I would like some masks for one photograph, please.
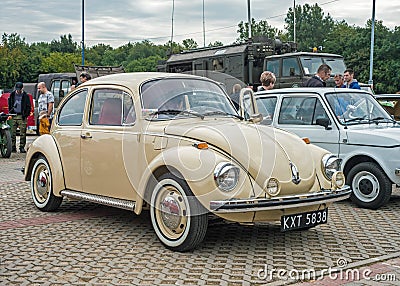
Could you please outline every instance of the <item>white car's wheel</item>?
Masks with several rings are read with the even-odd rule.
[[[205,210],[193,195],[185,181],[176,177],[171,174],[165,174],[160,177],[158,182],[153,191],[151,198],[150,212],[152,225],[160,241],[169,249],[182,252],[190,250],[196,247],[204,239],[208,225],[208,217]]]
[[[63,198],[55,196],[52,191],[52,176],[50,167],[47,161],[44,157],[40,157],[35,163],[32,170],[31,179],[31,192],[34,204],[39,209],[43,211],[52,211],[57,209],[61,204]]]
[[[380,167],[371,162],[364,162],[357,165],[351,169],[347,177],[348,181],[347,184],[351,186],[353,191],[351,197],[352,201],[356,203],[358,206],[372,209],[376,209],[387,203],[389,201],[392,191],[392,184]]]

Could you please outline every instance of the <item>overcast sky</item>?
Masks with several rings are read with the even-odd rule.
[[[84,30],[85,44],[91,46],[102,43],[117,47],[127,43],[141,41],[147,39],[156,44],[164,44],[171,38],[172,14],[173,0],[84,0],[85,10]],[[80,42],[82,38],[82,0],[0,0],[1,6],[0,29],[1,34],[17,33],[29,43],[44,41],[59,40],[61,35],[71,34],[74,41]],[[247,0],[174,0],[173,41],[181,43],[183,39],[192,38],[201,46],[203,45],[203,3],[204,1],[205,37],[206,45],[211,42],[220,41],[227,45],[234,42],[237,37],[237,24],[241,21],[247,21]],[[340,0],[306,1],[297,0],[296,5],[313,4],[317,2],[327,16],[328,12],[334,20],[345,20],[348,24],[364,27],[367,21],[372,15],[372,6],[373,0]],[[270,25],[280,29],[284,28],[284,20],[289,7],[293,6],[293,0],[277,0],[273,1],[259,0],[251,0],[251,16],[257,20],[267,20]],[[384,25],[392,29],[396,26],[400,26],[400,0],[376,0],[376,20],[382,20]]]

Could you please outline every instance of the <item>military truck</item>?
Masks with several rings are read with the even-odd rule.
[[[311,52],[297,52],[297,43],[291,42],[282,42],[278,39],[270,39],[262,36],[258,37],[254,37],[254,41],[248,43],[214,47],[201,48],[182,52],[178,54],[171,54],[168,59],[157,66],[157,70],[167,72],[194,73],[209,77],[209,71],[224,73],[231,76],[226,78],[226,82],[221,81],[226,87],[228,92],[231,92],[232,83],[232,76],[245,84],[252,86],[255,90],[260,84],[260,76],[263,71],[269,70],[275,73],[277,80],[275,87],[277,88],[302,86],[311,76],[315,74],[318,68],[322,63],[326,63],[332,67],[332,75],[336,73],[342,73],[346,68],[343,57],[339,55],[334,54]],[[328,82],[328,86],[334,86],[333,76]]]
[[[277,55],[265,56],[263,69],[271,71],[275,74],[277,79],[274,88],[300,87],[303,86],[308,79],[314,75],[321,64],[328,64],[332,69],[332,76],[327,82],[327,86],[335,86],[333,76],[337,73],[343,73],[346,68],[343,57],[341,55],[325,53],[307,52],[296,52],[292,53],[288,53]]]

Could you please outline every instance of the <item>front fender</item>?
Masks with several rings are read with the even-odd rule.
[[[225,193],[219,190],[214,180],[214,170],[218,163],[223,162],[229,162],[232,160],[219,153],[212,149],[198,149],[192,146],[181,146],[168,149],[158,155],[149,163],[139,184],[138,192],[141,198],[146,198],[146,191],[151,191],[151,186],[150,182],[160,168],[163,168],[163,173],[170,172],[177,176],[179,176],[186,181],[193,193],[204,206],[209,210],[209,201],[216,198],[227,199],[234,197],[247,197],[251,195],[253,191],[247,172],[240,168],[238,187],[230,193]],[[143,199],[135,205],[135,213],[140,213],[143,205]]]
[[[52,175],[52,187],[54,195],[61,196],[60,191],[65,189],[65,184],[63,172],[63,168],[57,147],[53,137],[48,134],[46,134],[39,137],[29,146],[26,157],[24,173],[25,178],[26,182],[31,180],[32,169],[35,163],[40,156],[45,157],[49,164],[51,169]]]

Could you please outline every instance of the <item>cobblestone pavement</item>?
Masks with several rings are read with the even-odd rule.
[[[388,205],[376,211],[357,208],[349,201],[337,203],[329,209],[329,223],[309,230],[282,233],[278,224],[259,224],[255,226],[240,225],[216,220],[211,222],[205,240],[198,249],[185,254],[168,251],[157,239],[152,229],[148,213],[137,216],[125,210],[115,209],[81,201],[64,200],[58,212],[44,213],[35,208],[30,197],[29,182],[24,181],[20,170],[24,163],[24,154],[13,154],[10,159],[0,158],[0,285],[285,285],[289,284],[308,285],[400,285],[400,222],[399,218],[400,204],[400,194],[397,190]]]

